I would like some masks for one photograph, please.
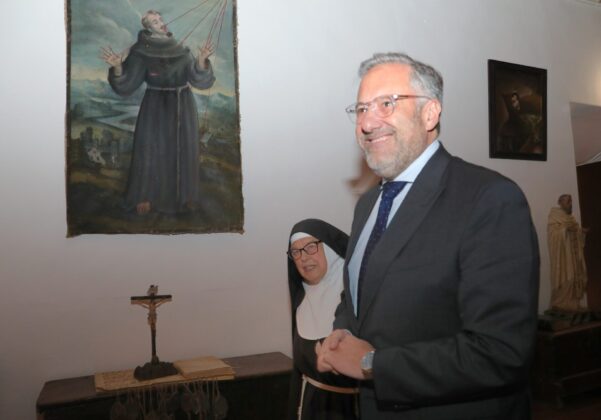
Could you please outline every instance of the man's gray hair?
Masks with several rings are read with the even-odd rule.
[[[410,66],[412,70],[411,75],[411,84],[419,93],[437,99],[442,105],[443,99],[443,79],[440,73],[431,66],[416,60],[404,53],[392,52],[386,53],[376,53],[370,58],[362,62],[359,69],[359,75],[362,79],[367,72],[376,66],[383,64],[404,64]],[[399,92],[402,94],[405,92]]]
[[[141,21],[142,26],[146,29],[148,29],[150,25],[150,15],[160,15],[160,13],[158,11],[154,10],[149,10],[142,16]]]

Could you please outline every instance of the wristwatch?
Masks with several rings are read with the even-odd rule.
[[[374,350],[367,352],[362,358],[360,364],[362,372],[366,379],[373,379],[373,360],[375,351]]]

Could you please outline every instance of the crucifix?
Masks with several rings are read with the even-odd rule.
[[[144,380],[153,379],[176,374],[178,373],[177,369],[169,362],[160,362],[156,352],[156,330],[157,314],[156,310],[159,306],[172,300],[172,295],[158,295],[158,285],[151,285],[148,290],[146,296],[131,296],[131,304],[140,305],[148,310],[148,323],[150,326],[151,334],[152,357],[150,362],[146,363],[143,367],[139,366],[134,370],[134,377],[139,380]]]

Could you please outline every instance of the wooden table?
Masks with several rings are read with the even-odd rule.
[[[292,360],[283,354],[278,352],[228,358],[222,359],[235,369],[235,380],[219,381],[219,390],[228,403],[229,407],[227,419],[261,420],[272,419],[276,420],[285,418]],[[110,410],[119,392],[110,392],[96,393],[93,375],[49,381],[45,383],[39,395],[36,405],[39,420],[109,420]],[[175,418],[187,418],[179,416]]]

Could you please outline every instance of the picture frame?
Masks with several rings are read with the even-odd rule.
[[[108,0],[97,2],[66,0],[67,58],[66,167],[67,238],[83,234],[172,234],[244,232],[237,49],[237,0],[175,0],[130,1]]]
[[[547,161],[547,70],[528,66],[488,59],[489,119],[489,158],[543,161]]]

